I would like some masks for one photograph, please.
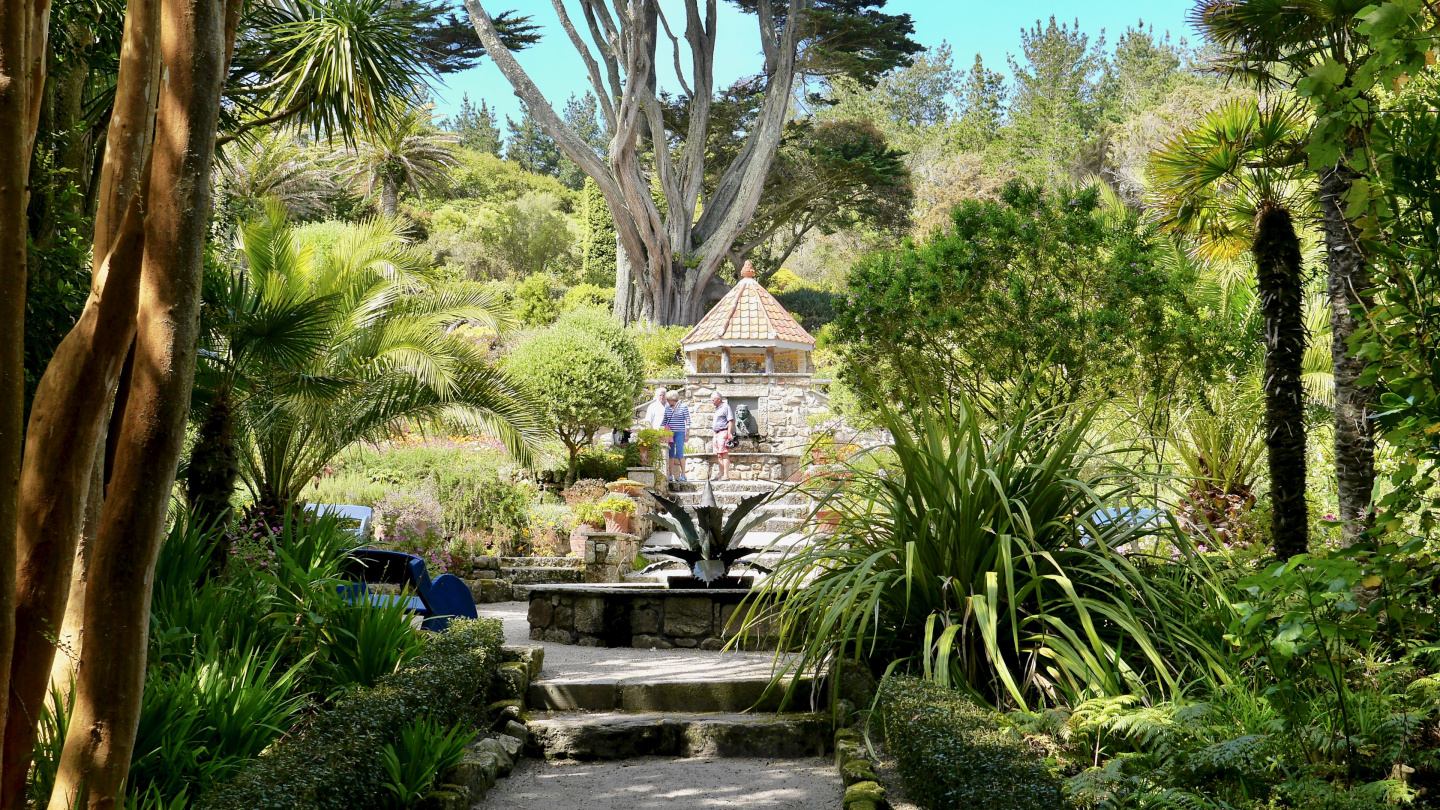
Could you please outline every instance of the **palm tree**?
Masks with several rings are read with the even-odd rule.
[[[237,221],[249,220],[264,213],[267,200],[273,199],[281,203],[292,216],[307,217],[323,213],[327,197],[334,191],[333,170],[327,166],[318,150],[307,149],[295,134],[276,131],[253,139],[247,139],[225,154],[219,168],[220,181],[217,188],[218,208]]]
[[[280,206],[272,205],[263,219],[246,224],[240,233],[246,280],[230,282],[220,302],[229,314],[214,324],[205,359],[212,411],[226,410],[233,421],[228,435],[217,415],[214,427],[202,426],[198,450],[209,434],[224,437],[208,443],[234,455],[233,462],[214,449],[190,466],[214,482],[213,502],[229,504],[224,475],[208,473],[207,463],[228,470],[230,487],[238,474],[263,510],[283,510],[295,502],[304,486],[341,451],[361,440],[381,441],[403,423],[419,420],[486,432],[499,438],[516,459],[528,462],[541,431],[536,404],[502,372],[490,365],[483,350],[452,329],[468,322],[499,334],[511,328],[511,317],[481,285],[443,283],[426,254],[406,241],[394,220],[383,219],[345,227],[338,240],[325,251],[293,229]],[[200,502],[208,495],[197,491],[191,501]]]
[[[459,137],[439,130],[431,124],[431,109],[401,101],[390,115],[377,121],[362,133],[353,152],[349,152],[342,160],[342,170],[369,195],[378,186],[380,190],[380,209],[383,216],[394,217],[398,212],[398,195],[401,185],[417,196],[423,188],[439,189],[449,185],[448,170],[460,164],[454,153]]]
[[[1356,72],[1368,56],[1363,38],[1356,34],[1357,16],[1373,0],[1305,0],[1299,3],[1272,0],[1200,0],[1192,14],[1192,23],[1223,51],[1220,62],[1226,73],[1251,80],[1261,88],[1293,88],[1308,80],[1312,85],[1309,96],[1322,114],[1316,117],[1316,141],[1335,140],[1333,155],[1326,156],[1319,171],[1318,196],[1326,243],[1334,399],[1334,443],[1338,505],[1347,543],[1354,540],[1370,523],[1372,491],[1374,487],[1373,386],[1356,385],[1367,363],[1349,352],[1349,340],[1360,324],[1355,312],[1370,305],[1371,274],[1357,238],[1360,228],[1345,214],[1346,200],[1364,162],[1355,158],[1364,134],[1358,125],[1334,131],[1334,117],[1322,113],[1342,109],[1371,116],[1380,105],[1367,93],[1357,91]]]
[[[1192,128],[1177,135],[1152,156],[1149,169],[1157,215],[1165,229],[1194,238],[1196,252],[1206,258],[1232,258],[1247,249],[1254,258],[1259,302],[1264,321],[1266,440],[1273,506],[1272,533],[1276,555],[1284,560],[1307,549],[1308,519],[1305,491],[1306,478],[1303,363],[1306,346],[1300,241],[1295,226],[1296,214],[1307,214],[1314,194],[1304,179],[1303,155],[1299,150],[1307,123],[1295,108],[1281,105],[1262,107],[1253,99],[1226,104]]]

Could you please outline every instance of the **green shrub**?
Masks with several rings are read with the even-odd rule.
[[[562,298],[559,305],[560,313],[566,313],[581,308],[594,308],[609,311],[613,306],[615,294],[613,289],[607,289],[593,284],[581,283],[569,289]]]
[[[645,378],[650,379],[669,379],[683,376],[684,371],[681,353],[681,340],[691,327],[683,326],[655,326],[637,324],[631,327],[631,332],[640,350],[643,360]]]
[[[228,783],[209,792],[196,806],[205,810],[380,810],[387,799],[382,754],[384,746],[398,744],[403,730],[424,715],[446,728],[461,724],[472,728],[481,721],[490,685],[495,678],[503,636],[498,620],[454,620],[447,632],[427,638],[424,650],[411,662],[370,689],[362,689],[339,699],[333,708],[316,716],[309,726],[281,742]]]
[[[526,326],[544,326],[553,322],[559,314],[556,284],[554,278],[546,274],[538,273],[524,278],[515,286],[514,301],[514,311],[517,318]]]
[[[427,717],[418,720],[401,730],[398,745],[385,745],[382,749],[382,765],[388,778],[383,787],[388,793],[387,807],[391,810],[406,810],[419,804],[433,785],[438,774],[459,763],[467,745],[475,738],[475,732],[458,725],[446,729],[432,719]]]
[[[445,536],[487,533],[502,529],[517,534],[526,526],[526,512],[537,496],[531,484],[515,480],[507,459],[498,451],[467,447],[421,446],[352,453],[337,465],[334,474],[321,479],[303,493],[307,501],[315,503],[349,503],[374,507],[390,492],[404,489],[423,490],[434,495],[441,505]]]
[[[887,747],[894,756],[909,798],[932,810],[956,810],[974,807],[989,810],[1054,810],[1065,806],[1060,780],[1028,749],[1019,733],[1003,725],[997,712],[981,707],[959,693],[928,681],[893,675],[881,682],[880,706]]]
[[[796,286],[775,295],[776,298],[808,331],[813,331],[835,320],[835,302],[839,296],[828,291],[809,286]]]

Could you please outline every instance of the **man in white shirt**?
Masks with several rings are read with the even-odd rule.
[[[666,396],[668,391],[663,387],[657,387],[654,392],[654,398],[647,408],[643,421],[643,427],[649,429],[663,429],[667,402]]]

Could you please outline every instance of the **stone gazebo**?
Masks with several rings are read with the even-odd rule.
[[[681,341],[686,371],[681,394],[690,407],[692,418],[691,441],[687,442],[687,475],[693,479],[708,477],[714,464],[712,395],[717,389],[737,413],[746,404],[757,423],[760,439],[744,439],[731,452],[731,478],[783,481],[799,471],[808,440],[808,414],[828,407],[828,396],[819,388],[825,381],[814,380],[812,358],[815,340],[755,278],[753,266],[746,262],[739,281]],[[673,388],[676,381],[656,381]]]

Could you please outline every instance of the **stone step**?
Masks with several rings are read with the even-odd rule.
[[[500,565],[504,568],[531,567],[576,568],[584,568],[584,562],[583,557],[577,556],[569,557],[499,557]]]
[[[513,585],[531,585],[577,583],[584,582],[584,569],[575,567],[523,566],[524,567],[502,568],[502,577],[507,580]]]
[[[528,752],[549,759],[604,760],[650,756],[792,759],[825,756],[831,734],[830,715],[816,713],[776,714],[606,713],[590,714],[559,714],[536,717],[528,722],[529,737]]]
[[[734,492],[714,493],[717,505],[726,506],[738,505],[743,499],[763,494],[769,495],[769,491],[759,491],[745,492]],[[775,496],[769,505],[797,505],[810,503],[810,498],[802,493],[791,492]],[[699,504],[703,496],[695,493],[688,493],[674,498],[680,503],[687,506],[694,506]]]
[[[739,545],[748,548],[765,548],[773,544],[778,548],[786,548],[808,542],[807,535],[800,533],[788,533],[802,523],[798,520],[772,519],[756,529],[746,534]],[[646,540],[645,547],[679,547],[684,545],[672,531],[656,531]]]
[[[778,710],[790,681],[774,686],[768,677],[720,677],[703,679],[655,676],[622,678],[566,677],[540,678],[530,683],[527,694],[527,706],[533,710],[547,711],[648,712],[774,712]],[[806,678],[797,683],[788,705],[791,709],[809,707],[812,694],[812,679]]]
[[[717,494],[729,492],[748,492],[769,491],[782,482],[773,482],[742,481],[738,480],[729,481],[711,480],[712,490]],[[670,484],[671,493],[684,494],[693,493],[697,494],[703,491],[704,481],[693,480],[686,482],[675,482]]]

